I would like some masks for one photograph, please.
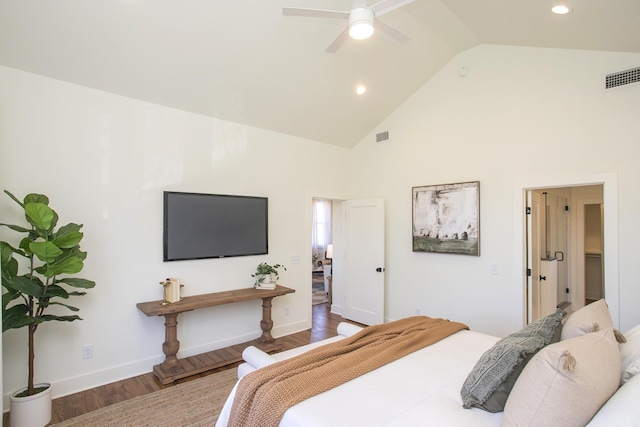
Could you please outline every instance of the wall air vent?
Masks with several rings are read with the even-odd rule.
[[[383,132],[376,134],[376,142],[379,143],[385,142],[389,140],[389,133],[390,132],[386,131],[384,132]]]
[[[622,86],[636,83],[640,83],[640,67],[627,70],[609,74],[605,75],[605,89],[609,89]]]

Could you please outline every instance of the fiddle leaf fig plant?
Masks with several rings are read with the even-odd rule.
[[[82,271],[87,253],[80,250],[80,243],[83,237],[82,225],[70,223],[57,228],[58,215],[49,205],[48,197],[41,194],[28,194],[22,202],[7,190],[3,191],[23,209],[27,226],[0,223],[22,236],[16,248],[6,241],[0,241],[0,250],[2,290],[2,331],[28,327],[28,383],[24,395],[28,396],[39,392],[34,387],[34,341],[35,333],[41,324],[48,321],[60,321],[69,322],[82,319],[76,314],[66,315],[58,314],[67,310],[76,313],[79,309],[64,302],[72,296],[81,296],[87,293],[82,291],[73,291],[68,288],[88,289],[96,286],[94,281],[75,277],[67,277]]]

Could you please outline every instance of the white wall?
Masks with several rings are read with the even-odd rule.
[[[521,226],[522,190],[528,183],[542,187],[560,184],[586,183],[584,177],[603,175],[617,177],[617,219],[619,223],[619,256],[615,260],[619,269],[619,323],[623,331],[640,322],[640,287],[635,269],[640,228],[636,213],[640,210],[640,169],[637,165],[640,151],[640,85],[603,91],[601,79],[604,74],[640,66],[640,55],[483,45],[460,54],[351,151],[350,178],[353,198],[384,197],[387,204],[386,318],[394,319],[413,314],[416,307],[426,314],[465,322],[473,329],[503,336],[519,328],[523,320],[522,230]],[[481,203],[481,257],[411,252],[411,187],[480,180]],[[374,134],[383,131],[390,131],[390,142],[376,144]],[[490,275],[491,263],[498,263],[499,275]],[[464,65],[469,73],[461,78],[457,72]]]
[[[164,318],[148,318],[136,308],[136,303],[162,298],[161,279],[178,276],[185,284],[183,296],[253,286],[250,275],[261,260],[286,264],[280,283],[296,289],[295,294],[273,299],[274,337],[310,328],[310,267],[311,200],[314,195],[346,198],[348,157],[345,149],[200,116],[0,67],[0,175],[1,189],[7,189],[22,198],[27,192],[47,193],[63,222],[83,222],[85,237],[81,247],[89,253],[81,277],[93,279],[98,284],[86,296],[70,301],[79,307],[84,320],[68,324],[46,323],[36,334],[36,380],[54,383],[54,397],[146,372],[163,360]],[[264,196],[269,198],[270,255],[162,263],[162,190],[169,190]],[[177,321],[182,357],[260,336],[261,300],[184,313]],[[4,392],[8,394],[26,384],[26,328],[3,333],[3,354]],[[6,195],[0,194],[1,222],[21,223],[16,206]],[[81,359],[81,346],[93,343],[96,356],[86,360]],[[0,238],[7,239],[10,234],[2,226]],[[300,264],[292,264],[292,257],[300,257]],[[332,174],[324,173],[330,164]]]

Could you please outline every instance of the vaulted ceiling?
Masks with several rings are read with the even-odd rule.
[[[366,41],[349,40],[335,53],[324,52],[346,25],[344,20],[282,15],[282,7],[312,8],[348,11],[352,4],[347,0],[0,0],[0,64],[79,85],[278,132],[345,147],[352,147],[457,54],[480,44],[495,44],[640,53],[640,0],[565,0],[573,12],[559,17],[549,12],[554,0],[419,0],[379,17],[411,38],[402,45],[378,33]],[[359,97],[353,92],[359,82],[367,86],[367,92]]]

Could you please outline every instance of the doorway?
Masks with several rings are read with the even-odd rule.
[[[525,217],[526,262],[525,317],[527,323],[551,313],[557,308],[563,308],[570,312],[577,310],[592,301],[605,297],[617,305],[616,292],[606,293],[607,285],[604,273],[605,253],[605,219],[604,184],[565,187],[551,187],[526,189],[527,210]],[[617,290],[616,282],[610,289]]]
[[[333,237],[333,201],[329,199],[319,198],[313,198],[312,206],[312,243],[311,250],[312,254],[311,279],[312,305],[325,304],[331,304],[332,290],[332,279]]]
[[[527,258],[528,284],[527,289],[528,299],[527,308],[528,312],[527,317],[528,323],[553,313],[559,308],[564,308],[570,306],[569,295],[570,288],[569,283],[569,229],[570,223],[569,200],[572,189],[560,188],[558,189],[536,189],[527,191],[527,209],[526,213],[527,233]]]
[[[602,222],[604,206],[601,202],[596,204],[586,204],[584,208],[584,252],[585,274],[585,304],[595,301],[605,297],[604,284],[604,249],[603,245],[604,239]]]

